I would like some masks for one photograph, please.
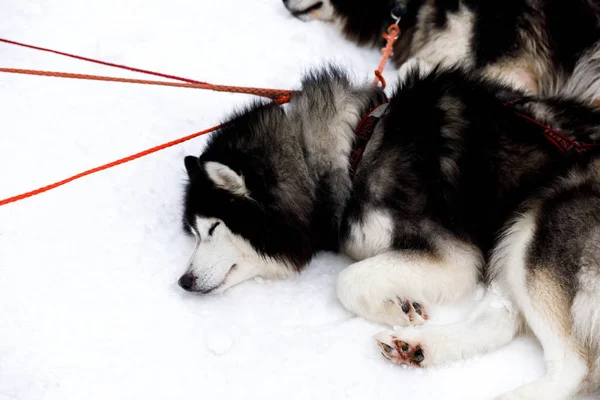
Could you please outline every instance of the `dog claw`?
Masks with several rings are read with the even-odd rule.
[[[385,353],[390,353],[394,350],[393,347],[390,346],[384,343],[380,343],[380,345]]]
[[[409,302],[407,301],[405,301],[401,303],[401,308],[402,310],[405,314],[409,314],[410,310]]]
[[[423,311],[422,307],[419,303],[415,302],[413,302],[412,305],[416,313],[423,316]]]
[[[429,318],[428,314],[426,312],[424,307],[420,303],[409,300],[398,298],[397,300],[403,313],[406,314],[410,322],[416,325],[420,325],[425,323]]]

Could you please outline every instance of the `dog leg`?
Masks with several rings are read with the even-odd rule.
[[[545,228],[543,233],[536,233],[539,224],[535,211],[529,211],[517,220],[507,232],[493,257],[495,261],[493,267],[509,289],[515,302],[519,307],[527,324],[542,345],[547,368],[544,376],[540,379],[497,398],[497,400],[533,400],[537,399],[552,400],[570,400],[580,389],[588,373],[588,362],[585,358],[585,351],[572,335],[571,297],[565,285],[569,283],[565,277],[558,277],[554,274],[563,267],[552,263],[557,263],[556,254],[566,254],[570,249],[548,249],[545,244],[557,239],[554,235],[562,235],[568,237],[576,237],[576,232],[571,232],[567,224],[572,222],[573,218],[569,219],[570,213],[562,213],[568,217],[553,220],[558,213],[547,210],[543,217],[538,219],[553,222],[553,226],[561,226],[564,231],[552,230],[551,237],[546,237],[550,231]],[[585,205],[569,205],[583,210]]]
[[[353,264],[340,273],[337,284],[337,293],[340,300],[347,309],[368,320],[393,326],[422,325],[428,318],[427,309],[430,304],[454,301],[473,291],[477,283],[481,261],[481,255],[474,247],[453,241],[454,246],[449,246],[446,241],[444,254],[420,254],[416,252],[404,252],[390,251]]]
[[[571,399],[579,390],[588,373],[588,366],[583,349],[575,342],[570,334],[570,317],[569,308],[565,307],[566,303],[557,304],[563,300],[559,294],[560,290],[554,284],[549,282],[543,277],[537,277],[538,282],[534,286],[544,286],[533,288],[531,295],[522,291],[519,302],[528,325],[540,342],[543,348],[546,365],[546,373],[542,378],[497,398],[497,400],[533,400],[537,399],[558,400],[564,400]]]
[[[398,331],[388,331],[377,334],[375,338],[379,345],[382,355],[393,363],[422,367],[441,365],[468,358],[491,351],[510,342],[519,331],[520,321],[519,313],[506,298],[494,290],[488,289],[486,295],[482,301],[465,321],[441,326],[431,326],[419,329],[411,328],[405,328]]]

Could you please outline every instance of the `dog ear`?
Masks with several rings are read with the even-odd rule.
[[[248,196],[248,192],[243,177],[227,166],[217,162],[209,161],[205,163],[205,169],[209,178],[215,185],[217,187],[239,196]]]
[[[186,156],[184,159],[184,163],[189,177],[191,178],[195,177],[200,169],[199,159],[197,157],[191,156]]]

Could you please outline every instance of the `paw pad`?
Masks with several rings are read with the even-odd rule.
[[[387,359],[395,364],[400,364],[421,367],[422,362],[425,360],[425,353],[420,344],[411,344],[397,338],[394,334],[386,333],[382,333],[374,337],[377,341],[383,356]]]

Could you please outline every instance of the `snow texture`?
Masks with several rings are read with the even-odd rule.
[[[200,153],[205,139],[199,139],[84,179],[45,194],[0,209],[0,400],[159,399],[486,399],[540,376],[544,370],[541,351],[533,339],[522,338],[494,353],[448,367],[424,371],[393,366],[381,357],[371,336],[383,329],[347,313],[335,297],[335,275],[350,262],[333,254],[320,254],[302,275],[288,281],[247,282],[221,295],[202,296],[186,293],[177,286],[193,244],[181,231],[180,219],[185,155]],[[215,83],[295,89],[304,70],[333,60],[347,67],[360,79],[369,79],[380,57],[376,49],[360,49],[342,38],[333,27],[318,22],[304,23],[289,16],[279,0],[199,0],[115,0],[93,1],[57,0],[1,0],[0,37]],[[193,90],[0,74],[0,199],[64,178],[83,170],[217,124],[236,107],[252,99],[247,96]],[[0,66],[137,77],[143,76],[0,43]],[[474,305],[472,300],[459,305],[431,310],[432,324],[460,319]],[[386,77],[393,81],[394,73],[388,69]]]

